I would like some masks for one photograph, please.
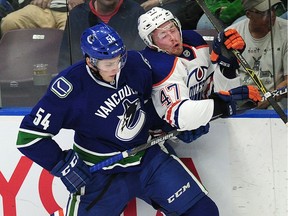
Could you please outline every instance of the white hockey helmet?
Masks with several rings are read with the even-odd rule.
[[[161,25],[166,22],[170,20],[172,20],[175,24],[179,30],[181,35],[181,25],[178,19],[168,10],[164,9],[160,7],[154,7],[148,11],[140,16],[138,19],[138,32],[140,37],[147,46],[157,48],[159,51],[159,47],[158,47],[154,45],[151,37],[151,33]]]

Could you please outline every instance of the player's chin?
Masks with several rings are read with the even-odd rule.
[[[183,48],[178,46],[176,47],[174,47],[169,50],[169,54],[177,56],[180,56],[182,54],[183,50]]]

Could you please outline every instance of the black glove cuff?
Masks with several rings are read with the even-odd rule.
[[[225,102],[216,96],[215,95],[211,95],[211,100],[212,98],[214,100],[214,104],[213,117],[218,116],[222,114],[223,114],[223,110],[227,109],[226,108],[226,104],[224,104]]]
[[[233,79],[237,77],[236,70],[236,69],[224,67],[220,65],[220,69],[222,73],[225,77],[229,79]]]

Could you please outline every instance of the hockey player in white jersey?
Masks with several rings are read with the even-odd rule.
[[[181,25],[177,18],[169,11],[159,7],[155,7],[139,17],[138,22],[138,31],[141,38],[147,46],[142,52],[143,56],[148,60],[153,72],[153,87],[152,96],[153,102],[159,116],[172,126],[186,132],[182,133],[179,138],[185,142],[191,142],[203,134],[207,133],[209,129],[209,122],[213,116],[221,115],[225,117],[235,114],[236,106],[233,100],[251,99],[257,102],[261,99],[258,90],[251,86],[240,86],[240,79],[236,75],[236,71],[239,67],[239,63],[235,57],[225,56],[222,52],[223,47],[236,49],[242,52],[245,47],[245,43],[237,31],[230,29],[225,32],[220,33],[213,43],[213,50],[210,58],[209,47],[200,34],[192,30],[181,30]]]

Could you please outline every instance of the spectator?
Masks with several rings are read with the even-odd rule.
[[[219,216],[217,206],[207,195],[207,191],[197,179],[177,157],[168,153],[163,145],[154,145],[149,148],[114,163],[91,174],[89,167],[125,150],[136,147],[146,142],[149,138],[150,116],[146,111],[145,101],[150,98],[152,86],[152,77],[150,69],[138,51],[127,51],[119,35],[107,25],[102,23],[84,31],[81,40],[81,48],[86,58],[61,72],[52,82],[48,91],[32,110],[30,114],[26,115],[21,123],[17,141],[17,146],[20,151],[55,176],[59,177],[70,193],[67,206],[66,215],[89,216],[111,216],[120,215],[130,200],[136,197],[146,201],[150,205],[168,215],[205,216]],[[62,150],[60,146],[53,138],[63,128],[75,130],[73,149]]]
[[[67,16],[67,11],[66,0],[32,0],[29,4],[24,7],[9,14],[2,19],[1,26],[1,33],[2,35],[9,30],[27,28],[56,28],[64,30],[66,24]],[[68,0],[68,8],[72,8],[76,4],[82,3],[84,0]]]
[[[233,1],[227,0],[205,0],[205,2],[208,8],[223,24],[223,26],[227,26],[231,24],[239,17],[245,14],[244,10],[241,4],[241,0],[231,0]],[[197,25],[197,29],[213,29],[214,27],[213,25],[205,14],[203,14],[199,21]]]
[[[219,115],[228,116],[235,114],[235,104],[228,98],[233,99],[233,93],[238,91],[241,100],[245,96],[241,93],[247,92],[246,98],[255,92],[259,95],[258,100],[261,99],[257,89],[250,92],[251,89],[246,86],[234,89],[227,94],[226,100],[219,99],[213,100],[208,98],[219,97],[218,93],[213,93],[213,91],[228,90],[234,87],[238,87],[240,83],[236,75],[236,70],[239,66],[237,59],[225,57],[221,52],[221,48],[225,43],[227,47],[231,46],[240,51],[244,50],[245,44],[243,40],[235,30],[225,32],[226,40],[223,36],[214,41],[213,52],[213,62],[216,64],[211,64],[208,45],[199,34],[192,30],[185,30],[181,31],[181,25],[174,15],[169,11],[159,7],[155,7],[139,17],[138,24],[138,30],[140,36],[147,46],[142,53],[151,66],[153,73],[153,86],[152,95],[153,103],[157,112],[160,117],[168,122],[171,126],[183,131],[187,130],[187,132],[180,135],[180,139],[186,142],[184,136],[188,133],[187,138],[187,143],[192,141],[208,131],[211,118]]]
[[[287,0],[282,0],[282,4],[279,3],[279,7],[278,5],[277,8],[275,11],[276,16],[278,16],[284,19],[287,19]],[[235,20],[232,24],[236,23],[248,17],[245,16],[247,15],[244,15],[240,17]],[[242,4],[241,2],[241,6],[242,8]]]
[[[2,18],[6,16],[8,14],[14,11],[19,9],[20,7],[20,5],[18,1],[16,0],[0,0],[0,23],[2,19]]]
[[[197,3],[195,0],[146,0],[148,1],[142,0],[138,1],[144,9],[146,11],[150,10],[153,7],[158,6],[168,10],[172,12],[179,20],[183,29],[195,29],[198,22],[203,13],[202,9],[201,8]]]
[[[271,91],[282,87],[287,86],[287,53],[288,49],[287,38],[287,20],[285,20],[276,16],[275,12],[281,1],[279,0],[256,0],[252,1],[246,0],[242,0],[242,4],[246,14],[247,18],[246,18],[228,27],[231,28],[235,28],[246,42],[246,48],[242,54],[252,68],[268,90]],[[240,68],[240,74],[243,84],[254,84],[252,80],[245,70]],[[258,108],[267,108],[269,104],[267,101],[259,104]],[[283,99],[280,104],[285,108],[287,108],[287,100]],[[269,11],[269,2],[271,2],[271,14]],[[273,46],[272,48],[271,41],[273,38]]]
[[[69,22],[65,29],[62,44],[61,44],[58,68],[59,71],[82,59],[82,52],[79,46],[79,39],[83,31],[87,28],[93,26],[99,22],[103,22],[114,28],[119,33],[123,39],[127,49],[140,49],[144,47],[144,44],[139,37],[137,31],[137,18],[145,11],[138,3],[133,0],[90,0],[89,2],[79,5],[72,10],[69,15]]]

